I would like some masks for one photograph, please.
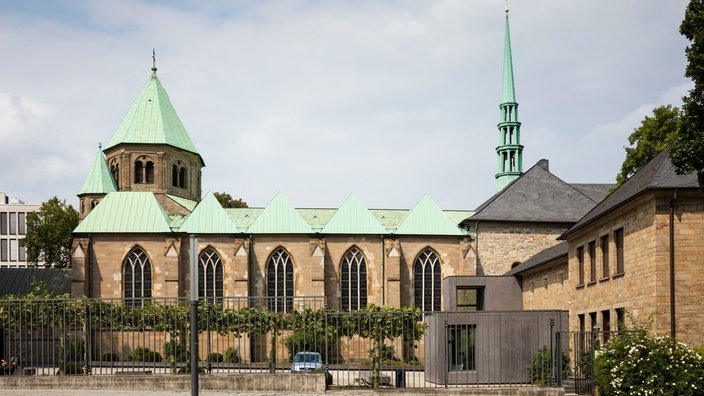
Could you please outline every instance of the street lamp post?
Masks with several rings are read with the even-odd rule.
[[[191,396],[198,396],[199,389],[198,378],[198,311],[198,274],[197,251],[198,239],[197,235],[190,234],[190,314],[191,342]]]

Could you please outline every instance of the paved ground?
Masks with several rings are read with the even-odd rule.
[[[154,396],[189,396],[191,392],[171,391],[154,391],[120,390],[67,390],[45,389],[13,389],[6,391],[13,396],[36,396],[40,395],[59,396]],[[285,394],[273,392],[232,392],[210,391],[200,391],[198,396],[262,396],[297,395],[298,393]],[[312,396],[322,396],[326,394],[306,394]],[[335,393],[329,393],[325,396],[335,395]],[[365,394],[360,392],[360,396]]]

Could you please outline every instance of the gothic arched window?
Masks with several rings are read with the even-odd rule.
[[[206,298],[209,303],[214,304],[221,304],[223,295],[223,270],[220,257],[213,248],[209,247],[202,251],[199,257],[199,267],[198,282],[199,282],[198,295],[199,299]]]
[[[283,312],[287,312],[293,309],[293,265],[289,254],[282,248],[280,247],[272,253],[267,262],[267,285],[268,309],[272,311]]]
[[[144,306],[144,300],[150,299],[152,295],[152,270],[149,258],[142,248],[137,247],[131,251],[124,261],[123,270],[123,285],[125,304],[133,306]]]
[[[420,307],[422,311],[439,311],[441,308],[441,273],[440,262],[437,254],[431,248],[425,248],[416,258],[414,262],[413,276],[414,290],[414,302],[416,307]]]
[[[346,252],[341,264],[341,309],[346,311],[349,310],[356,310],[367,307],[367,271],[365,259],[361,252],[355,247]]]

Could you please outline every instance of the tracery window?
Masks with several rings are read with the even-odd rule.
[[[202,251],[199,257],[199,267],[198,282],[199,282],[198,295],[199,299],[205,298],[210,304],[221,304],[223,295],[223,271],[221,259],[217,253],[211,246]]]
[[[131,251],[124,261],[123,270],[123,277],[124,281],[123,285],[125,304],[132,306],[144,306],[144,300],[150,299],[152,295],[152,270],[150,261],[143,249],[137,247]]]
[[[416,307],[420,307],[424,311],[440,311],[441,307],[441,266],[438,255],[431,248],[425,248],[416,258],[414,262],[413,279],[414,277],[414,302]]]
[[[283,248],[279,247],[272,253],[267,262],[267,292],[268,302],[267,306],[270,311],[283,312],[287,312],[293,309],[293,264],[289,255]]]
[[[367,306],[367,271],[365,259],[361,252],[356,247],[349,250],[345,255],[341,264],[341,309],[345,311],[350,310],[356,310]]]

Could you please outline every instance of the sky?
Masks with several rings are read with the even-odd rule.
[[[411,208],[426,193],[445,210],[473,210],[496,192],[495,181],[506,3],[500,0],[302,0],[280,1],[123,0],[119,1],[26,0],[0,3],[0,190],[27,203],[41,203],[56,195],[77,208],[77,196],[100,144],[108,141],[150,76],[154,48],[159,78],[206,165],[202,173],[202,192],[226,192],[254,207],[263,207],[280,191],[297,208],[335,208],[353,193],[369,208]],[[514,71],[525,171],[542,158],[549,159],[551,172],[568,183],[613,183],[624,158],[628,136],[655,107],[667,104],[679,105],[693,84],[684,76],[686,39],[678,33],[687,3],[682,0],[514,0],[508,3]]]

